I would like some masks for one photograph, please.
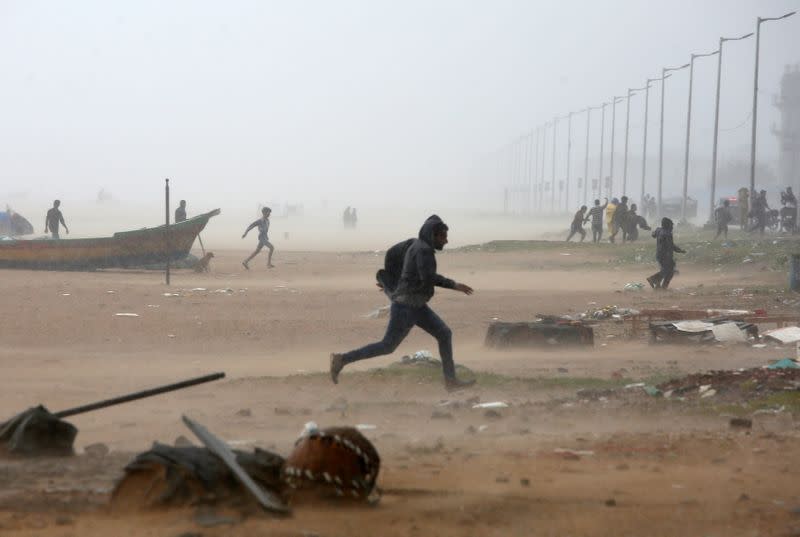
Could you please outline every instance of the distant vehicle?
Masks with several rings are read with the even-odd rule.
[[[674,219],[680,219],[682,216],[682,197],[671,197],[662,199],[662,212],[664,216]],[[686,204],[686,219],[696,218],[697,214],[698,202],[694,199],[688,196]]]

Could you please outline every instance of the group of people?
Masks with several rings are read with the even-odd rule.
[[[348,206],[345,210],[343,214],[343,224],[345,228],[355,228],[357,224],[358,219],[357,212],[356,208],[352,208]]]
[[[622,242],[633,241],[638,239],[640,229],[651,230],[645,218],[638,214],[638,208],[636,204],[628,205],[628,197],[623,195],[620,199],[614,198],[610,201],[606,198],[602,206],[599,199],[594,199],[594,205],[587,213],[587,208],[584,204],[575,214],[572,221],[569,234],[566,241],[570,241],[575,234],[580,234],[582,243],[586,236],[586,232],[582,227],[591,220],[592,239],[594,244],[601,241],[603,233],[603,220],[604,214],[609,234],[609,242],[614,243],[620,231]]]

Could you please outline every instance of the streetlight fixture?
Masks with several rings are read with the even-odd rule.
[[[685,149],[684,175],[681,214],[682,221],[686,221],[686,215],[688,191],[689,156],[690,150],[690,133],[692,105],[693,79],[694,59],[715,55],[720,53],[720,49],[710,53],[700,54],[691,54],[689,77],[689,90],[688,95],[687,118]]]
[[[617,95],[612,98],[612,119],[610,151],[610,170],[608,190],[608,197],[611,197],[612,193],[614,177],[614,158],[615,126],[616,108],[616,104],[625,98]]]
[[[751,151],[750,174],[750,182],[751,200],[755,192],[755,173],[757,113],[758,82],[759,66],[760,38],[760,27],[763,22],[781,20],[792,16],[797,12],[793,11],[779,17],[769,18],[757,17],[756,36],[756,47],[755,58],[752,116]]]
[[[713,222],[716,191],[717,162],[718,148],[719,118],[720,97],[721,87],[721,72],[723,53],[723,44],[728,41],[739,41],[750,37],[754,33],[749,33],[738,37],[730,38],[720,37],[719,41],[718,58],[718,64],[716,90],[715,115],[714,124],[714,133],[712,151],[712,166],[710,196],[709,215],[709,220]]]
[[[630,98],[638,92],[646,89],[646,87],[641,88],[629,88],[627,93],[626,112],[626,120],[625,137],[624,152],[623,175],[623,183],[622,194],[623,196],[627,194],[627,172],[628,154],[629,132]]]
[[[663,141],[664,119],[665,85],[666,74],[672,72],[687,68],[690,64],[688,63],[677,67],[662,68],[661,87],[661,106],[660,129],[659,154],[659,172],[658,181],[657,204],[657,216],[663,216],[662,211],[662,198],[663,176]]]

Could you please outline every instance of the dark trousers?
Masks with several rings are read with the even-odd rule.
[[[570,241],[572,237],[576,234],[580,234],[581,236],[581,241],[582,243],[586,236],[586,233],[582,226],[578,225],[573,225],[569,234],[566,240],[568,242]]]
[[[593,224],[592,226],[593,242],[597,243],[601,240],[603,231],[602,223],[598,227]]]
[[[347,364],[361,360],[389,354],[395,351],[414,326],[418,326],[437,339],[445,379],[455,379],[455,369],[452,350],[452,332],[446,324],[429,306],[415,307],[392,302],[390,312],[390,317],[386,332],[382,340],[343,354],[343,362]]]
[[[676,264],[674,259],[666,259],[668,260],[659,261],[660,267],[660,271],[652,275],[649,279],[658,282],[658,287],[665,289],[668,288],[671,281],[674,276]]]

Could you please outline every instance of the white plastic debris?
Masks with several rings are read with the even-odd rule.
[[[625,385],[626,390],[627,389],[630,389],[642,387],[646,386],[646,383],[642,382],[637,382],[639,383],[634,383]]]
[[[174,293],[166,292],[161,296],[170,297],[178,297],[182,296],[178,293]]]
[[[301,438],[307,436],[316,432],[320,429],[315,421],[310,421],[305,423],[302,431],[299,436]]]
[[[506,403],[501,401],[493,401],[495,402],[477,403],[472,406],[473,409],[494,409],[507,408],[510,406]]]
[[[553,453],[564,454],[566,453],[581,456],[591,456],[595,455],[595,451],[585,450],[574,450],[566,448],[555,448]]]
[[[121,313],[115,313],[115,316],[120,317],[139,317],[139,314],[135,313],[123,312],[119,312]]]
[[[707,385],[700,385],[699,388],[699,393],[701,394],[705,393],[711,389],[713,385],[709,384]]]
[[[206,291],[208,290],[206,288],[199,287],[191,289],[191,291],[199,292]]]
[[[794,326],[789,326],[769,331],[764,334],[765,337],[775,340],[783,344],[791,344],[800,341],[800,327]]]
[[[477,430],[479,431],[477,432],[482,432],[486,431],[489,427],[490,426],[483,424],[485,425],[480,425]]]
[[[701,398],[706,398],[714,396],[717,392],[713,389],[710,389],[703,393],[702,392]]]
[[[356,424],[355,428],[361,431],[372,430],[378,429],[377,428],[377,426],[373,424]]]
[[[746,335],[735,322],[727,322],[712,326],[712,331],[716,340],[720,342],[732,342],[741,343],[746,342]]]
[[[214,293],[233,294],[234,292],[234,290],[230,288],[221,288],[213,291]]]
[[[674,327],[683,332],[696,333],[700,333],[708,331],[713,329],[714,325],[710,323],[704,321],[694,320],[689,320],[685,321],[681,321],[673,323]]]

